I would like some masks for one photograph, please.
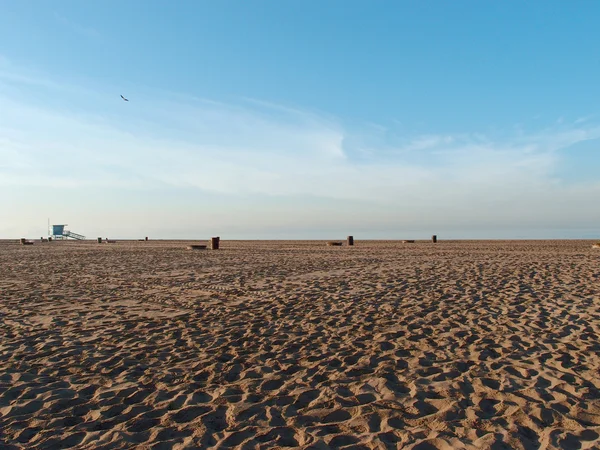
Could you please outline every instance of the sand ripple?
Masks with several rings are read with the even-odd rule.
[[[600,442],[600,254],[585,241],[507,242],[442,242],[436,245],[357,241],[355,248],[325,246],[322,242],[223,242],[221,251],[187,252],[185,243],[118,243],[108,247],[84,243],[53,243],[26,247],[0,242],[0,443],[3,448],[80,448],[84,449],[155,448],[346,448],[471,449],[599,448]]]

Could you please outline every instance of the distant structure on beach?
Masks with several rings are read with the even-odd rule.
[[[51,230],[49,230],[50,236],[55,240],[69,239],[69,238],[77,240],[84,240],[85,236],[75,233],[64,228],[68,225],[64,224],[57,224],[51,226]]]

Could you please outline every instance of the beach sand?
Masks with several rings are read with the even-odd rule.
[[[186,242],[56,242],[21,246],[16,242],[0,241],[0,449],[75,448],[98,449],[141,448],[354,448],[475,449],[600,448],[600,253],[587,241],[442,241],[437,244],[357,240],[354,247],[327,247],[324,241],[222,241],[219,251],[189,251]]]

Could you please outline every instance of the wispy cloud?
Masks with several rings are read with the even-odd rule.
[[[455,141],[456,137],[449,135],[439,136],[441,135],[427,135],[423,136],[419,136],[415,138],[407,145],[400,150],[405,151],[411,151],[428,150],[442,147],[447,146],[451,144]]]
[[[127,105],[114,99],[98,101],[97,93],[81,91],[72,104],[40,102],[37,97],[0,92],[0,185],[84,190],[102,188],[147,191],[159,189],[189,189],[241,199],[256,196],[256,210],[275,208],[264,198],[281,198],[296,202],[302,198],[320,198],[329,206],[318,208],[309,202],[286,214],[298,223],[306,216],[333,214],[333,221],[351,221],[354,226],[419,226],[423,223],[474,226],[564,223],[565,217],[584,225],[600,219],[600,209],[590,208],[600,194],[600,180],[584,184],[558,177],[562,149],[581,141],[600,137],[600,127],[590,122],[566,123],[527,133],[490,136],[480,133],[407,135],[391,138],[384,136],[389,127],[352,129],[336,117],[246,98],[236,104],[169,96],[133,96]],[[378,144],[368,148],[368,159],[355,156],[371,138],[370,133],[376,133]],[[41,81],[47,98],[60,95],[60,85]],[[0,81],[19,85],[25,95],[27,81],[0,73]],[[227,213],[227,220],[262,221],[241,211],[237,216]],[[350,209],[351,202],[360,202],[364,215]],[[184,208],[171,214],[186,216]]]
[[[588,122],[594,116],[584,116],[579,118],[574,121],[575,124],[580,124],[586,122]]]
[[[75,22],[60,14],[55,11],[54,16],[56,21],[62,25],[70,29],[79,35],[89,38],[96,39],[101,37],[100,33],[92,27],[85,26]]]

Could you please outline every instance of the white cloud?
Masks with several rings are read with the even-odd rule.
[[[569,183],[556,178],[555,172],[561,161],[560,149],[581,141],[600,137],[600,127],[578,123],[518,135],[488,136],[478,133],[434,134],[408,136],[383,142],[388,128],[368,124],[358,132],[343,125],[343,120],[319,113],[246,98],[236,104],[162,95],[149,98],[134,94],[128,104],[76,87],[77,96],[63,102],[41,102],[26,93],[28,83],[45,89],[45,97],[53,100],[63,94],[61,85],[56,82],[0,73],[0,84],[19,88],[19,96],[10,90],[0,91],[0,186],[22,188],[24,197],[28,188],[71,190],[92,195],[98,189],[130,191],[145,193],[176,189],[220,196],[223,205],[211,204],[212,226],[226,227],[244,220],[248,227],[260,228],[270,224],[332,227],[347,224],[364,229],[418,227],[428,224],[435,227],[524,226],[573,223],[584,227],[600,219],[600,210],[589,207],[600,195],[600,182],[583,184]],[[185,229],[207,220],[202,214],[191,216],[184,204],[176,207],[161,199],[148,210],[124,217],[119,205],[137,201],[116,197],[114,203],[102,205],[108,213],[125,219],[125,230],[159,218],[162,210],[168,210],[173,222],[181,221]],[[282,197],[296,205],[299,199],[318,198],[326,202],[317,208],[310,200],[289,209],[266,200],[271,197]],[[369,142],[369,130],[377,135],[379,145],[359,148],[354,142]],[[70,214],[98,217],[90,210],[71,210]],[[359,153],[369,156],[364,160],[353,157]],[[242,207],[250,200],[253,206],[249,210]],[[40,197],[28,199],[35,204]]]

